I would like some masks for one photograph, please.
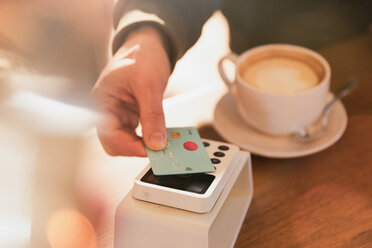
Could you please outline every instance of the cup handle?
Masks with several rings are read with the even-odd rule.
[[[221,58],[218,63],[218,70],[221,77],[223,81],[231,93],[233,93],[234,80],[231,81],[227,76],[224,69],[223,62],[226,60],[230,60],[235,65],[238,58],[238,55],[234,53],[231,53]],[[235,69],[236,71],[236,68]]]

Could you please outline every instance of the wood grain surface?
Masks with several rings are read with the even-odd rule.
[[[270,159],[257,156],[253,156],[254,197],[237,240],[236,247],[273,247],[277,248],[284,247],[372,247],[372,35],[370,33],[326,47],[318,51],[330,62],[332,73],[331,89],[334,93],[349,76],[357,77],[360,84],[354,92],[343,100],[348,113],[348,125],[344,134],[338,142],[329,148],[316,154],[296,159]],[[223,140],[209,124],[199,128],[202,137]]]

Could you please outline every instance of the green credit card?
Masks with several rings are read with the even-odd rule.
[[[167,144],[165,150],[155,151],[146,147],[146,151],[149,158],[154,175],[160,176],[163,175],[176,175],[185,174],[202,173],[215,172],[215,168],[214,168],[196,128],[192,127],[186,127],[182,128],[167,128]]]

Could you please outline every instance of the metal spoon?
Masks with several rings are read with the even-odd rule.
[[[312,124],[292,134],[293,138],[300,141],[311,141],[323,135],[326,129],[328,121],[328,116],[337,101],[351,93],[356,87],[358,83],[355,78],[350,78],[342,85],[338,92],[332,100],[326,105],[321,114],[319,118]]]

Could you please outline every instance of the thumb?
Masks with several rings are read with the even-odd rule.
[[[162,102],[162,93],[156,93],[150,90],[143,90],[137,100],[139,104],[140,110],[140,121],[142,126],[143,138],[145,143],[147,147],[153,150],[161,150],[165,148],[167,142],[167,137],[165,123],[165,119]]]

